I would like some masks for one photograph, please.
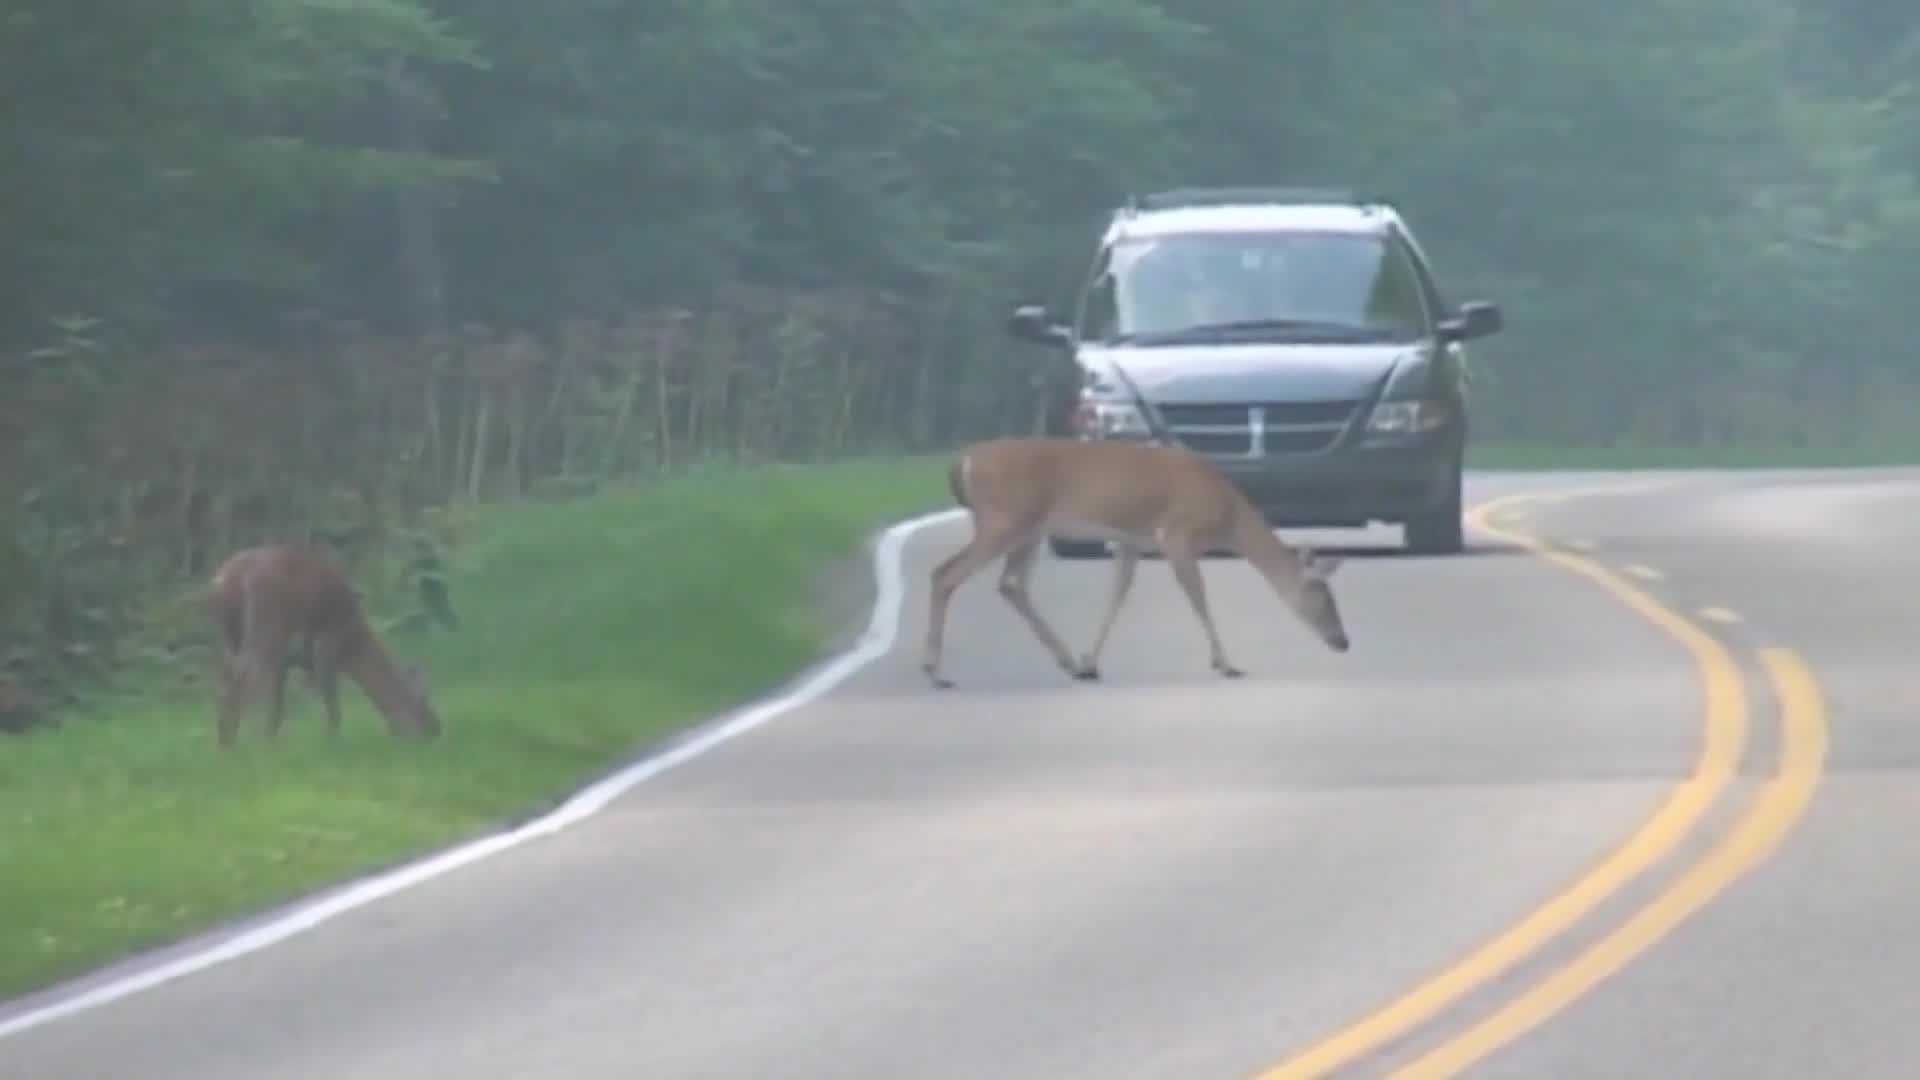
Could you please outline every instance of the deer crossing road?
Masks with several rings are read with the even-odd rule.
[[[334,910],[185,974],[120,996],[128,971],[0,1010],[0,1076],[7,1080],[516,1077],[1277,1077],[1300,1076],[1701,1077],[1906,1076],[1920,1056],[1920,849],[1914,846],[1920,700],[1920,471],[1472,476],[1468,500],[1484,507],[1462,556],[1406,557],[1394,532],[1288,534],[1349,555],[1335,583],[1351,651],[1321,648],[1241,561],[1203,562],[1214,618],[1246,677],[1226,680],[1207,669],[1207,642],[1162,562],[1146,561],[1101,657],[1101,682],[1069,679],[982,577],[953,596],[943,664],[954,690],[931,690],[919,666],[928,570],[965,540],[965,523],[948,518],[906,540],[903,605],[869,664],[759,727],[708,740],[557,830]],[[1040,559],[1030,579],[1031,601],[1076,649],[1091,635],[1109,589],[1110,564]]]

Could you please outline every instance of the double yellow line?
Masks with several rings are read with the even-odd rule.
[[[1744,681],[1734,657],[1716,638],[1593,560],[1551,548],[1528,535],[1493,526],[1488,519],[1497,511],[1544,496],[1523,494],[1483,503],[1468,516],[1473,526],[1590,580],[1682,644],[1696,661],[1705,691],[1704,740],[1691,773],[1626,841],[1561,893],[1470,954],[1382,1008],[1261,1075],[1261,1080],[1325,1077],[1402,1036],[1537,951],[1678,846],[1731,783],[1747,741],[1749,710]],[[1795,653],[1774,647],[1760,652],[1782,715],[1782,749],[1778,769],[1731,832],[1650,902],[1571,961],[1539,980],[1482,1020],[1392,1074],[1400,1079],[1453,1076],[1551,1017],[1656,942],[1770,853],[1802,815],[1819,780],[1827,744],[1825,709],[1816,681]]]

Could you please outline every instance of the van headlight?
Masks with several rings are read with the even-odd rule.
[[[1369,433],[1377,435],[1400,435],[1423,434],[1443,427],[1453,416],[1448,402],[1433,400],[1409,400],[1405,401],[1383,401],[1374,406],[1367,427]]]
[[[1099,439],[1119,438],[1128,439],[1146,439],[1152,436],[1152,428],[1142,410],[1136,405],[1127,402],[1083,399],[1077,407],[1074,416],[1075,431],[1084,438]]]

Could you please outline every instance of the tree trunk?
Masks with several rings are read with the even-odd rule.
[[[422,185],[401,185],[395,192],[398,252],[410,308],[410,320],[416,332],[434,336],[442,334],[447,327],[446,275],[438,244],[434,190]],[[388,62],[386,79],[389,96],[389,133],[395,148],[406,153],[428,153],[425,137],[426,115],[425,85],[407,75],[404,58],[395,57]]]

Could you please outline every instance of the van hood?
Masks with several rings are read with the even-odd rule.
[[[1291,401],[1348,401],[1371,398],[1402,363],[1418,364],[1425,355],[1419,346],[1402,343],[1330,344],[1263,343],[1230,345],[1083,347],[1079,360],[1101,381],[1117,379],[1154,405]]]

